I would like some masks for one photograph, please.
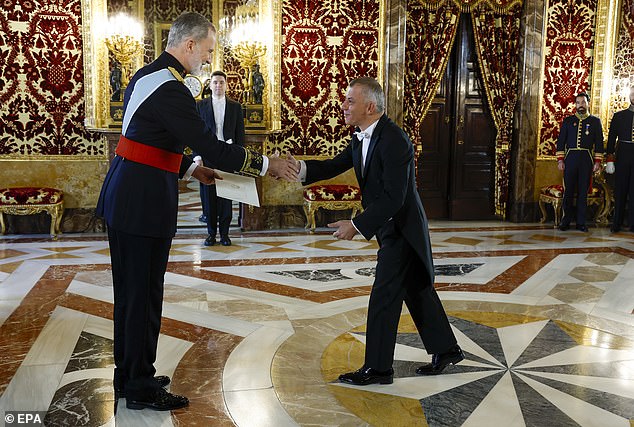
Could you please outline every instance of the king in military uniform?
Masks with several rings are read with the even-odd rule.
[[[592,173],[599,170],[604,151],[602,126],[599,118],[589,114],[589,96],[585,93],[579,93],[575,99],[576,114],[567,117],[563,120],[560,133],[557,142],[557,158],[559,170],[564,171],[564,191],[563,206],[564,214],[559,229],[565,232],[570,226],[573,215],[573,198],[576,190],[577,195],[576,212],[576,228],[581,231],[588,231],[586,223],[587,194],[591,184]]]

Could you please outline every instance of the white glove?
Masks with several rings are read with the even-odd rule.
[[[613,174],[615,171],[615,169],[614,162],[607,162],[605,168],[605,172],[609,174]]]
[[[203,161],[201,156],[195,156],[193,160],[196,165],[199,166],[203,166]]]

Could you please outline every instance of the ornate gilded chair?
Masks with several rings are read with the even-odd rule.
[[[361,193],[359,187],[351,185],[339,184],[327,184],[325,185],[314,185],[307,187],[303,190],[303,205],[305,214],[307,218],[307,223],[306,228],[312,231],[316,228],[315,219],[315,212],[320,208],[331,210],[339,210],[352,209],[352,218],[362,209],[361,200]]]
[[[602,172],[593,177],[592,188],[588,191],[587,202],[588,206],[594,205],[598,206],[595,216],[595,222],[600,225],[606,225],[608,222],[608,216],[612,207],[612,192],[606,182]],[[559,224],[562,217],[562,208],[564,189],[562,184],[555,184],[541,188],[539,198],[539,205],[542,217],[539,223],[545,223],[547,216],[546,205],[549,204],[553,207],[554,215],[554,224],[556,228]]]
[[[13,188],[0,188],[0,234],[5,234],[6,230],[4,219],[4,214],[17,215],[30,215],[39,213],[46,210],[51,217],[50,234],[54,236],[61,233],[60,229],[60,225],[64,209],[63,204],[63,192],[57,189],[44,187],[13,187]]]

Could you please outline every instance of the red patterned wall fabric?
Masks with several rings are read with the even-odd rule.
[[[435,9],[430,8],[422,2],[414,2],[408,3],[408,12],[406,34],[405,71],[404,130],[410,137],[415,145],[421,145],[420,127],[437,91],[443,75],[450,55],[459,21],[460,11],[459,7],[452,3],[447,3]]]
[[[496,213],[505,218],[508,198],[509,170],[509,145],[511,140],[513,116],[515,107],[517,102],[520,30],[521,4],[506,14],[485,13],[475,10],[471,13],[477,50],[488,102],[497,129],[496,144],[495,193]]]
[[[615,82],[614,89],[615,93],[623,93],[629,87],[634,86],[634,0],[622,0],[621,19],[615,55],[613,78]]]
[[[342,150],[349,140],[351,129],[345,125],[340,108],[348,82],[354,78],[364,76],[378,77],[379,0],[350,0],[330,1],[284,0],[282,6],[282,42],[281,85],[282,89],[281,120],[282,130],[270,141],[269,150],[289,151],[299,155],[320,155],[333,156]]]
[[[592,56],[594,45],[594,35],[597,0],[552,0],[547,11],[546,45],[544,63],[544,75],[540,135],[537,152],[538,156],[553,156],[556,151],[556,141],[561,123],[564,117],[574,112],[574,97],[577,93],[588,91],[590,78]]]
[[[83,64],[81,25],[81,0],[31,1],[8,0],[0,3],[0,155],[106,155],[106,147],[97,134],[87,132],[83,127],[84,115]]]

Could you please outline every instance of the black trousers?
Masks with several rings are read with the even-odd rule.
[[[215,236],[219,227],[220,236],[224,237],[228,236],[230,224],[232,219],[232,201],[224,198],[218,197],[216,191],[216,186],[200,184],[201,199],[201,203],[203,207],[203,211],[207,218],[207,228],[208,234]]]
[[[366,342],[365,366],[382,371],[392,368],[397,332],[403,301],[405,301],[425,347],[426,351],[430,354],[446,352],[457,344],[456,340],[441,302],[432,284],[426,283],[424,266],[414,250],[400,233],[394,229],[392,220],[382,230],[379,240],[380,247],[378,254],[375,280],[371,292],[368,310]]]
[[[615,189],[614,193],[615,207],[613,223],[616,227],[620,227],[623,221],[625,208],[627,205],[628,215],[628,225],[630,228],[634,227],[634,143],[619,143],[616,152],[615,175]]]
[[[587,196],[588,190],[591,183],[593,160],[588,151],[584,150],[570,150],[565,158],[564,179],[563,215],[562,224],[569,225],[572,220],[573,214],[573,201],[575,193],[577,193],[576,212],[576,225],[586,225]]]
[[[115,362],[114,385],[116,389],[124,389],[128,398],[142,399],[154,391],[158,386],[153,379],[156,371],[154,366],[161,323],[164,279],[172,238],[155,238],[133,235],[109,228],[108,233],[112,267],[114,294],[114,358]]]

